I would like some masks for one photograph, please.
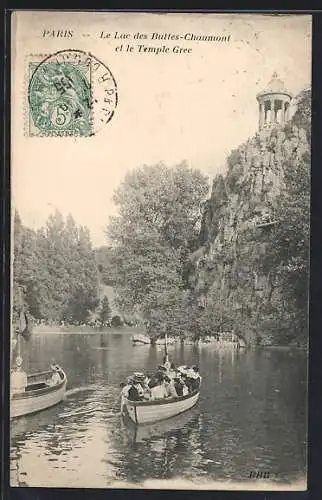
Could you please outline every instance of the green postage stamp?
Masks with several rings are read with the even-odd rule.
[[[109,69],[95,57],[89,53],[77,50],[64,50],[48,56],[33,57],[28,62],[28,136],[80,136],[87,137],[95,135],[101,127],[108,123],[113,116],[117,103],[117,88],[115,80]]]

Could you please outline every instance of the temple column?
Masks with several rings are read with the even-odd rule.
[[[284,124],[286,120],[286,101],[283,101],[282,106],[282,120]]]
[[[259,105],[259,128],[262,130],[265,119],[265,111],[264,104],[262,101]]]
[[[271,113],[271,123],[275,123],[276,122],[275,107],[275,103],[274,99],[270,99]]]
[[[270,118],[269,122],[272,123],[273,123],[273,119],[274,107],[274,100],[272,99],[269,100],[270,104]]]

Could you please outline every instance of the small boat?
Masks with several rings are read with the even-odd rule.
[[[57,404],[63,400],[66,392],[67,378],[65,373],[62,368],[56,365],[57,380],[52,386],[51,383],[53,372],[54,371],[50,370],[27,375],[27,385],[23,391],[19,392],[13,393],[11,397],[10,414],[11,419],[34,413],[51,407]]]
[[[137,335],[133,335],[131,339],[133,344],[133,345],[142,344],[146,345],[151,344],[151,340],[149,336],[142,334],[135,334]]]
[[[189,338],[191,337],[185,337],[183,341],[184,345],[191,345],[198,346],[199,344],[199,339]]]
[[[166,340],[165,338],[157,338],[157,339],[153,341],[153,344],[157,346],[165,346],[166,344],[169,345],[173,345],[178,342],[178,339],[174,337],[170,337]]]
[[[12,339],[12,348],[18,348],[11,372],[10,416],[11,419],[35,413],[41,410],[44,410],[57,404],[64,398],[67,384],[67,378],[65,373],[59,365],[52,363],[50,370],[27,375],[23,368],[23,360],[21,354],[21,338],[28,342],[31,337],[32,331],[23,302],[22,292],[20,289],[20,309],[19,324],[16,330],[16,339]]]
[[[173,417],[193,408],[197,403],[199,399],[201,381],[201,377],[199,374],[199,383],[197,388],[188,394],[183,396],[171,397],[162,399],[133,401],[127,398],[122,390],[121,395],[121,415],[126,416],[136,424],[143,424],[156,422]],[[165,336],[165,353],[164,364],[169,362],[167,343],[167,336]]]
[[[130,401],[122,395],[121,410],[121,414],[127,416],[136,424],[142,424],[155,422],[173,417],[182,413],[192,408],[197,404],[199,397],[200,389],[197,390],[188,395],[175,398],[171,398],[162,400],[148,401]]]

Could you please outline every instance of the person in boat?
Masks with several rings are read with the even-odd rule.
[[[167,393],[166,387],[165,384],[165,376],[161,377],[160,376],[159,382],[151,388],[151,399],[154,400],[158,400],[166,398],[168,394]]]
[[[178,376],[173,379],[174,386],[178,397],[183,396],[183,389],[184,385],[181,379]]]
[[[184,386],[183,395],[187,395],[189,393],[193,392],[191,380],[185,372],[181,377],[184,383]],[[185,388],[186,386],[187,390]]]
[[[129,376],[126,383],[123,382],[120,384],[122,396],[128,398],[128,396],[129,390],[131,386],[131,382],[134,380],[130,377]]]
[[[16,394],[17,393],[25,392],[25,391],[27,387],[27,375],[25,371],[23,370],[22,365],[22,359],[19,355],[16,359],[16,367],[13,371],[11,375],[11,386],[12,392]]]
[[[183,388],[182,395],[185,396],[189,394],[189,387],[186,382],[186,377],[182,377],[182,382]]]
[[[127,398],[132,401],[142,401],[144,396],[144,392],[142,387],[138,380],[134,377],[130,382],[130,387],[128,391],[128,395]]]
[[[165,373],[163,370],[159,370],[158,368],[157,372],[152,375],[149,380],[148,385],[150,389],[151,389],[159,384],[164,380]]]
[[[182,377],[186,377],[187,373],[189,368],[185,365],[181,366],[179,366],[177,370],[177,374],[182,380]]]
[[[188,380],[190,385],[190,390],[193,391],[197,390],[200,384],[200,379],[199,370],[197,366],[190,367],[192,368],[188,370],[187,375]]]
[[[52,374],[51,377],[48,382],[48,385],[53,386],[57,385],[60,381],[61,379],[59,373],[59,369],[57,365],[51,365]]]
[[[140,385],[142,386],[143,392],[143,399],[147,400],[151,399],[151,390],[149,386],[150,377],[146,375],[144,375],[144,376],[140,381]]]
[[[188,395],[189,391],[189,388],[187,382],[187,377],[185,371],[179,370],[177,376],[178,379],[180,384],[181,384],[181,389],[176,388],[178,395],[184,396]],[[178,391],[179,389],[179,393]]]
[[[178,396],[174,383],[173,379],[169,378],[171,377],[166,376],[164,380],[165,389],[167,394],[167,397],[175,398],[179,397]]]
[[[189,367],[186,365],[182,365],[178,367],[177,370],[180,374],[186,374],[187,370],[189,370]]]
[[[134,375],[134,383],[137,388],[139,395],[141,399],[144,399],[145,394],[146,390],[146,375],[143,373],[139,372],[135,372]]]

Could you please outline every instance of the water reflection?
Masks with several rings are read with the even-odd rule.
[[[194,408],[180,415],[159,422],[137,426],[129,419],[125,417],[121,417],[121,426],[124,433],[129,438],[130,442],[136,443],[145,441],[154,438],[166,435],[176,435],[178,431],[188,432],[193,427],[199,416],[199,409]],[[193,425],[188,426],[189,423]]]
[[[124,423],[120,417],[119,384],[131,371],[152,371],[162,360],[164,350],[149,346],[132,347],[130,335],[100,333],[96,335],[40,335],[35,337],[30,351],[24,358],[30,370],[44,370],[52,356],[64,367],[68,376],[68,390],[66,400],[54,408],[14,421],[11,432],[11,485],[78,487],[107,487],[117,480],[139,483],[148,479],[169,479],[177,476],[198,482],[204,480],[246,480],[250,471],[259,467],[270,471],[273,482],[293,481],[304,476],[306,467],[306,353],[296,351],[242,350],[217,349],[212,346],[202,347],[173,345],[171,349],[171,357],[177,365],[185,363],[198,365],[203,378],[199,404],[188,412],[163,422],[138,428]]]

